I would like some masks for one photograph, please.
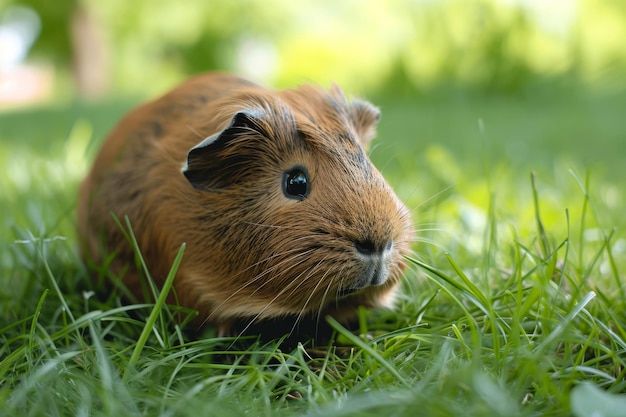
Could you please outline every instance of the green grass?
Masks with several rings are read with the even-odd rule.
[[[0,206],[3,229],[0,240],[0,415],[164,415],[446,416],[509,416],[624,415],[626,386],[626,237],[624,216],[626,147],[625,96],[583,96],[534,99],[482,98],[452,94],[408,100],[382,100],[383,120],[372,158],[412,209],[419,236],[396,310],[362,312],[359,329],[353,333],[330,321],[336,332],[332,348],[300,345],[288,350],[273,341],[219,339],[209,329],[202,338],[192,339],[172,322],[167,305],[123,305],[119,291],[101,294],[102,283],[92,283],[77,254],[74,219],[77,186],[103,134],[129,105],[78,106],[0,115]]]

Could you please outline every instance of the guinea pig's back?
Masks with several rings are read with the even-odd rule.
[[[142,222],[152,222],[149,217],[159,213],[158,207],[162,202],[152,190],[176,179],[189,148],[204,138],[207,133],[195,129],[212,129],[207,123],[215,111],[215,103],[235,89],[258,87],[249,81],[223,73],[209,73],[191,78],[164,96],[140,106],[128,113],[111,132],[104,142],[90,172],[81,185],[78,206],[78,231],[82,256],[89,255],[96,262],[102,262],[105,254],[118,249],[110,244],[124,239],[110,212],[132,218],[135,230],[149,230],[141,226]],[[129,262],[122,253],[117,256],[120,262]],[[159,236],[150,236],[140,240],[159,240]],[[150,250],[151,244],[145,250]]]
[[[207,109],[216,100],[228,94],[230,91],[246,87],[257,87],[244,79],[221,73],[209,73],[193,77],[165,95],[155,100],[140,106],[133,110],[123,118],[106,139],[94,163],[90,176],[95,183],[113,163],[120,161],[126,155],[136,157],[146,149],[164,138],[169,142],[182,134],[186,136],[193,132],[193,127],[206,124]],[[133,155],[125,149],[141,148]],[[181,154],[185,154],[189,149],[181,149]]]

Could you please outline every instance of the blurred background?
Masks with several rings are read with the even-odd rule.
[[[624,204],[626,147],[626,2],[622,0],[303,0],[158,0],[0,0],[0,164],[3,168],[0,185],[5,191],[0,208],[12,210],[4,223],[46,231],[72,216],[77,188],[103,138],[123,113],[143,100],[161,94],[191,74],[211,70],[230,71],[275,88],[294,87],[300,83],[339,84],[348,95],[367,98],[383,109],[378,140],[370,153],[373,160],[409,205],[437,220],[467,243],[460,231],[470,228],[481,236],[493,194],[504,212],[514,212],[534,228],[529,174],[536,171],[549,190],[542,197],[555,204],[545,210],[562,226],[563,209],[582,195],[577,181],[590,171],[599,184],[594,189],[600,202],[608,208],[609,222],[623,222],[620,209]],[[55,215],[42,215],[43,206]]]
[[[524,94],[539,87],[570,88],[573,83],[600,90],[624,89],[626,70],[626,2],[619,0],[401,0],[392,1],[344,0],[303,0],[296,2],[277,0],[208,1],[204,0],[137,0],[130,2],[123,0],[0,0],[0,104],[4,107],[77,97],[95,100],[119,94],[155,94],[190,74],[213,69],[229,70],[272,86],[283,87],[311,81],[324,84],[334,81],[355,93],[413,96],[439,88],[463,88],[485,93]]]

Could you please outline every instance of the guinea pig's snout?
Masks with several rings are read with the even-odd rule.
[[[378,286],[385,283],[389,274],[389,264],[394,243],[390,240],[378,243],[370,239],[363,239],[365,240],[355,241],[355,247],[359,260],[364,268],[362,274],[355,280],[351,286],[351,290],[359,290],[371,286]]]

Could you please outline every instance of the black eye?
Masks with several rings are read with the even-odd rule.
[[[308,196],[309,190],[308,171],[303,167],[298,166],[284,173],[283,178],[283,192],[285,196],[292,199],[303,200]]]

